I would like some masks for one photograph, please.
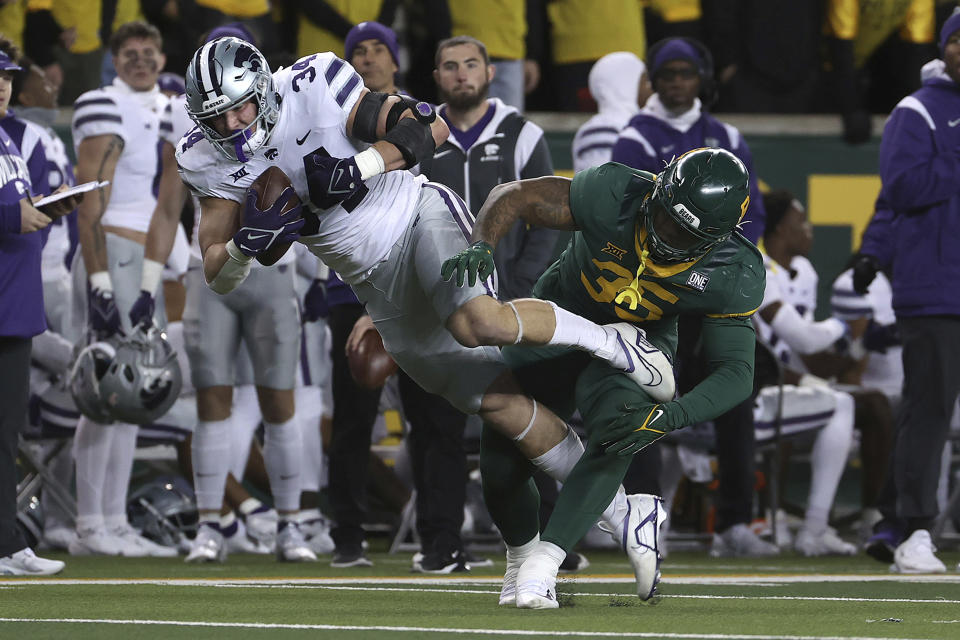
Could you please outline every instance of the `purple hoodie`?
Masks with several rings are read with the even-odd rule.
[[[882,185],[881,198],[893,213],[888,230],[892,253],[893,305],[897,316],[960,315],[960,199],[960,87],[944,73],[942,62],[927,64],[922,88],[901,100],[892,112],[883,132],[879,162]]]

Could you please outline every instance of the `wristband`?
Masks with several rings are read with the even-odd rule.
[[[161,263],[151,259],[145,258],[142,265],[141,284],[141,290],[146,292],[153,296],[156,292],[161,282],[164,265]]]
[[[92,289],[107,292],[113,292],[112,282],[108,271],[99,271],[90,274],[88,279]]]
[[[373,146],[353,156],[360,173],[361,180],[365,180],[385,172],[385,162],[380,154]]]

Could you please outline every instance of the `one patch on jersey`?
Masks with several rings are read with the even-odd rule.
[[[695,228],[699,229],[700,219],[686,208],[682,203],[678,203],[673,206],[676,213],[677,213],[689,224]]]
[[[238,171],[230,174],[230,177],[233,178],[234,183],[235,183],[245,176],[250,175],[245,167],[241,167]]]
[[[705,274],[694,271],[692,271],[686,282],[687,285],[701,292],[703,292],[707,286],[710,278]]]

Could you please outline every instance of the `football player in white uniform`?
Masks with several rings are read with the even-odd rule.
[[[161,94],[155,82],[164,62],[160,32],[142,21],[121,24],[110,40],[118,76],[112,85],[84,93],[74,104],[73,136],[76,149],[78,182],[110,181],[110,185],[85,197],[79,208],[78,230],[82,257],[74,262],[74,297],[80,300],[80,318],[86,317],[90,331],[102,340],[131,329],[125,314],[136,298],[145,237],[155,199],[152,187],[156,171],[159,118],[168,99]],[[120,423],[99,424],[85,417],[80,420],[74,444],[78,496],[77,538],[69,547],[73,554],[140,555],[176,556],[176,550],[159,546],[137,534],[129,525],[126,514],[126,499],[137,436],[137,425]]]
[[[846,333],[846,325],[835,318],[814,322],[818,274],[805,256],[812,242],[812,229],[802,205],[794,199],[789,207],[768,209],[767,226],[764,234],[766,279],[764,298],[754,319],[759,339],[769,346],[786,367],[785,378],[788,383],[782,387],[782,434],[787,436],[804,432],[817,431],[811,453],[811,483],[804,523],[794,542],[795,549],[807,557],[831,554],[850,555],[856,552],[856,547],[842,540],[828,524],[828,518],[852,443],[854,420],[854,399],[850,394],[830,388],[826,381],[808,373],[803,357],[829,348]],[[770,439],[775,431],[773,422],[780,392],[776,386],[761,389],[754,416],[756,440],[761,443]]]
[[[263,528],[247,516],[247,532],[269,548],[275,545],[279,560],[316,561],[297,526],[301,486],[299,429],[294,417],[294,389],[300,352],[300,332],[293,251],[281,258],[276,266],[256,268],[242,286],[221,297],[203,284],[198,233],[195,225],[187,283],[187,302],[184,314],[184,335],[197,402],[199,421],[192,440],[192,456],[200,525],[187,562],[224,561],[228,548],[221,526],[221,508],[231,463],[232,440],[252,433],[236,427],[232,413],[238,351],[242,340],[251,359],[265,431],[264,455],[272,493],[281,521],[278,537],[273,518],[265,518]],[[163,172],[157,209],[149,228],[140,295],[130,312],[132,324],[150,319],[162,267],[170,248],[187,192],[178,175],[174,151],[180,138],[195,128],[184,107],[185,96],[173,98],[161,125]],[[244,452],[249,451],[250,437],[239,443]]]
[[[228,293],[247,277],[254,258],[269,260],[276,247],[299,240],[351,285],[375,323],[387,349],[402,368],[424,389],[443,396],[461,411],[474,414],[514,440],[524,455],[554,478],[563,481],[584,450],[577,435],[556,416],[524,395],[495,347],[503,344],[562,345],[581,349],[631,373],[653,396],[673,395],[673,371],[660,369],[664,385],[655,389],[630,362],[637,357],[635,329],[624,325],[600,326],[541,300],[496,301],[488,247],[470,247],[485,267],[462,288],[441,281],[441,262],[466,247],[473,219],[463,202],[450,189],[399,170],[413,167],[449,135],[448,129],[427,104],[367,90],[353,67],[331,53],[317,53],[273,74],[259,51],[239,39],[224,38],[207,43],[195,53],[186,73],[187,108],[199,128],[182,139],[176,152],[183,179],[199,197],[202,211],[199,234],[205,278],[214,291]],[[271,205],[259,210],[251,182],[270,165],[283,169],[294,185]],[[612,530],[622,530],[629,509],[622,490],[603,515]],[[509,555],[505,589],[512,595],[523,554]],[[294,190],[303,207],[287,207]]]

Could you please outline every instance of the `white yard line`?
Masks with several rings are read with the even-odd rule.
[[[816,638],[820,640],[919,640],[905,638],[837,636],[833,637],[796,635],[690,634],[663,632],[623,632],[536,630],[514,629],[471,629],[432,627],[418,627],[375,625],[374,626],[266,623],[186,621],[142,619],[130,620],[82,618],[0,618],[0,623],[112,624],[116,625],[230,628],[305,630],[344,631],[368,631],[467,634],[499,636],[599,637],[628,638],[661,638],[703,640],[812,640]]]

